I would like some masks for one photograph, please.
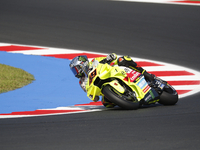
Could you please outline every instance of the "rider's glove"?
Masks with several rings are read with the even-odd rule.
[[[114,53],[107,55],[106,59],[108,63],[112,62],[113,60],[117,59],[117,55]]]
[[[92,100],[95,102],[99,101],[99,96],[94,96],[96,97]],[[94,98],[93,97],[93,95],[89,95],[90,99]]]
[[[83,77],[79,79],[79,83],[81,87],[84,91],[85,92],[86,92],[86,88],[87,78]]]
[[[92,101],[96,102],[99,101],[99,96],[95,96],[94,100]]]

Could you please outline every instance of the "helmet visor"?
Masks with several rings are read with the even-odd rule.
[[[72,71],[75,76],[78,77],[82,75],[80,66],[76,66],[70,69],[72,70]]]

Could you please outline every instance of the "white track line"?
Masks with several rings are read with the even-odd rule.
[[[151,3],[166,4],[170,4],[183,5],[198,6],[200,6],[200,4],[198,3],[188,3],[183,1],[185,0],[173,0],[175,1],[169,0],[170,1],[164,0],[112,0],[110,1],[115,1],[130,2],[136,2]]]

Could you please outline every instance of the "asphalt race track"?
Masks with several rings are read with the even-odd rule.
[[[126,54],[137,57],[150,59],[172,63],[194,69],[200,72],[200,16],[200,6],[194,6],[145,3],[138,3],[118,2],[102,0],[28,0],[0,0],[0,42],[65,48],[78,49],[92,51],[109,53],[114,52],[118,54]],[[138,150],[200,150],[200,93],[191,96],[183,98],[174,106],[163,106],[159,105],[143,108],[133,111],[127,111],[118,109],[98,112],[65,115],[11,119],[0,119],[0,150],[33,150],[37,149],[50,150],[76,149],[87,150],[133,149]]]

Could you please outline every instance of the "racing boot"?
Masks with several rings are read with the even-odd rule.
[[[143,73],[143,74],[145,78],[145,80],[149,81],[151,84],[155,79],[155,75],[153,74],[148,73],[145,69]]]

